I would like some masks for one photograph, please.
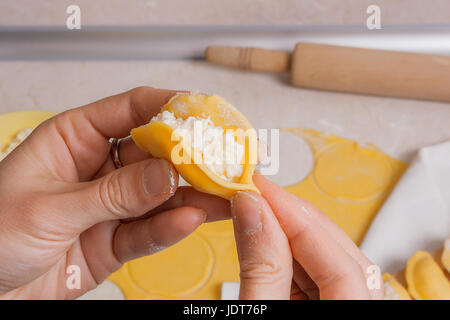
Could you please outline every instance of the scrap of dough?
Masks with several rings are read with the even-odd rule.
[[[406,271],[406,279],[408,286],[408,290],[412,297],[417,300],[450,300],[450,283],[443,271],[439,266],[430,253],[418,250],[408,261]]]
[[[404,286],[400,284],[400,283],[395,277],[388,273],[384,273],[386,274],[383,274],[384,288],[384,299],[387,300],[411,300],[411,298],[408,292]]]

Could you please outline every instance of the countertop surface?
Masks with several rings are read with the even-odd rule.
[[[390,155],[401,160],[410,161],[418,148],[450,140],[450,128],[448,124],[450,117],[450,105],[446,103],[335,93],[295,88],[290,85],[288,75],[254,73],[212,65],[202,61],[154,61],[60,62],[0,62],[0,113],[21,110],[44,110],[58,112],[74,107],[80,106],[104,97],[138,86],[146,85],[155,87],[185,90],[194,90],[221,95],[245,113],[256,128],[273,128],[294,127],[315,129],[351,139],[363,143],[372,143]]]

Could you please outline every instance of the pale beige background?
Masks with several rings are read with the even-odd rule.
[[[212,24],[319,24],[323,25],[338,24],[364,24],[366,17],[365,12],[367,7],[372,4],[380,5],[383,24],[415,24],[419,23],[432,24],[450,23],[450,0],[444,0],[0,0],[0,25],[64,25],[67,16],[65,12],[68,5],[77,4],[81,7],[82,15],[82,23],[88,25],[149,25]]]

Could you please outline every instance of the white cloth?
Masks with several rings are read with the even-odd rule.
[[[382,271],[394,273],[404,268],[409,257],[413,255],[419,249],[432,252],[440,248],[445,240],[450,234],[450,141],[421,149],[411,165],[400,180],[372,223],[361,245],[362,251],[376,264],[380,267]]]

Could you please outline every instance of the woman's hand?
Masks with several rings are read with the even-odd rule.
[[[262,176],[256,175],[253,180],[263,195],[247,192],[238,192],[232,199],[232,213],[241,271],[240,299],[383,299],[382,281],[379,277],[380,290],[369,290],[367,286],[367,268],[373,264],[366,258],[355,244],[326,216],[310,204],[288,193]]]
[[[120,158],[125,167],[116,170],[109,154],[110,146],[108,141],[110,137],[120,138],[128,136],[131,129],[147,123],[176,92],[143,87],[101,100],[86,106],[64,112],[42,124],[0,164],[0,294],[0,298],[52,299],[75,298],[94,288],[127,261],[142,256],[152,254],[181,240],[192,232],[206,220],[213,221],[229,217],[229,202],[217,197],[200,193],[190,188],[177,189],[178,175],[172,166],[164,160],[153,159],[147,154],[137,148],[131,139],[124,140],[120,146]],[[68,276],[67,268],[72,265],[78,266],[81,271],[81,289],[69,289],[66,284]]]

